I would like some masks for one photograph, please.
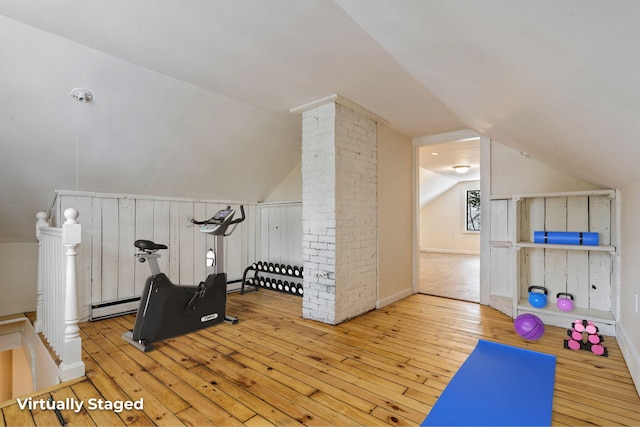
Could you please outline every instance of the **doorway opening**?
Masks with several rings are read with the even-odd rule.
[[[480,220],[481,214],[480,137],[470,132],[457,132],[426,139],[417,145],[418,166],[417,181],[418,194],[417,211],[418,274],[417,291],[421,293],[474,302],[480,302]]]

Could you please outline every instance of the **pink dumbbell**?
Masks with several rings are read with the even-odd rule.
[[[572,339],[568,339],[567,342],[568,347],[572,350],[579,350],[581,347],[580,342]]]
[[[603,341],[603,337],[599,335],[595,334],[593,335],[589,335],[588,340],[590,343],[595,344],[599,344]]]

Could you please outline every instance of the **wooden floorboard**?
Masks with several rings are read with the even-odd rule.
[[[64,409],[59,414],[68,425],[245,425],[249,426],[286,425],[419,425],[450,380],[481,338],[558,356],[553,408],[553,425],[640,425],[640,399],[614,338],[604,337],[610,357],[599,357],[583,351],[574,352],[563,348],[566,329],[547,326],[544,337],[534,342],[523,340],[514,332],[511,319],[491,308],[472,303],[417,294],[391,305],[335,326],[301,319],[301,298],[267,291],[229,295],[227,312],[240,318],[238,325],[221,324],[205,330],[157,343],[155,350],[144,354],[124,341],[120,334],[132,328],[135,317],[131,315],[80,325],[87,379],[33,394],[33,398],[119,401],[144,399],[144,410],[87,410],[86,405],[79,413]],[[17,403],[0,404],[0,425],[61,425],[57,415],[49,410],[20,410]]]

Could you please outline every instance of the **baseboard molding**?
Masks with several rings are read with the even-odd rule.
[[[625,330],[621,325],[621,322],[616,322],[616,339],[620,348],[637,391],[640,395],[640,355],[636,349],[629,344],[628,336]]]
[[[421,253],[422,252],[428,252],[441,253],[454,254],[475,255],[480,255],[479,251],[457,250],[453,249],[449,249],[427,248],[420,248]]]
[[[91,306],[90,320],[94,321],[136,312],[140,304],[140,297],[119,301],[108,303],[95,305]]]
[[[379,309],[398,301],[403,299],[415,293],[412,287],[407,289],[397,292],[390,296],[383,299],[376,300],[376,309]]]

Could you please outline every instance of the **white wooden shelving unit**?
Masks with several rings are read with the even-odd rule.
[[[489,305],[510,316],[514,316],[513,294],[514,290],[513,275],[514,263],[512,262],[513,240],[512,232],[514,219],[512,213],[512,196],[491,196],[490,257],[491,264],[490,268],[491,286],[490,300]]]
[[[614,336],[619,294],[618,240],[619,236],[618,206],[619,198],[616,190],[590,191],[515,195],[512,199],[510,213],[512,256],[513,316],[527,312],[536,314],[547,324],[569,328],[573,320],[580,319],[595,321],[602,334]],[[534,231],[569,231],[598,232],[600,245],[594,246],[540,244],[532,242]],[[533,286],[544,286],[548,291],[548,304],[540,309],[532,307],[528,302],[528,287]],[[565,292],[573,295],[575,308],[570,312],[560,311],[556,305],[556,293]]]

